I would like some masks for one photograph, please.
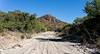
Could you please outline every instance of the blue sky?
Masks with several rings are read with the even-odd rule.
[[[8,11],[19,10],[31,13],[36,13],[38,17],[39,16],[42,16],[46,14],[50,14],[54,16],[63,21],[71,23],[76,17],[81,17],[85,15],[84,11],[83,13],[84,6],[87,0],[0,0],[0,10],[4,11]]]

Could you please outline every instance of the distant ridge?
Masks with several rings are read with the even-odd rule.
[[[38,20],[43,23],[48,27],[51,29],[49,30],[56,30],[61,29],[64,25],[68,24],[64,22],[60,20],[59,20],[55,17],[51,15],[46,14],[46,15],[39,17]]]

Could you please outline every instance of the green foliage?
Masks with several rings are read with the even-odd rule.
[[[73,26],[70,24],[65,25],[61,30],[63,31],[68,30]]]
[[[41,31],[45,29],[45,26],[36,19],[36,14],[30,14],[26,12],[22,12],[18,10],[14,10],[16,11],[9,11],[8,13],[4,12],[1,11],[0,14],[0,30],[1,32],[5,29],[13,31],[27,32],[29,32],[27,33],[34,31],[32,30]]]
[[[83,22],[85,19],[81,17],[77,17],[74,21],[74,23],[80,24],[83,23]]]
[[[88,16],[83,16],[85,17],[78,17],[72,22],[76,24],[81,24],[85,21],[89,19]]]
[[[48,30],[47,29],[44,24],[40,22],[36,22],[36,25],[34,27],[35,31],[39,32],[44,31]]]
[[[93,18],[98,15],[100,15],[100,0],[90,0],[86,3],[85,10],[86,14],[87,12],[88,18]]]
[[[97,12],[97,13],[96,17],[100,16],[100,0],[96,0]]]

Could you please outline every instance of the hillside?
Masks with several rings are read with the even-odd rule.
[[[46,25],[49,29],[47,30],[52,30],[56,31],[60,29],[65,25],[68,24],[64,22],[59,20],[55,17],[50,15],[45,15],[40,17],[39,16],[38,20],[43,23],[45,24],[43,25]]]

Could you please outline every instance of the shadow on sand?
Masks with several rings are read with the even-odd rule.
[[[63,42],[65,41],[61,39],[57,39],[53,38],[55,39],[51,38],[34,38],[43,42],[50,41],[59,42]]]
[[[57,42],[69,42],[76,43],[80,43],[80,41],[75,39],[71,39],[59,38],[34,38],[41,41],[42,42],[50,41]]]

